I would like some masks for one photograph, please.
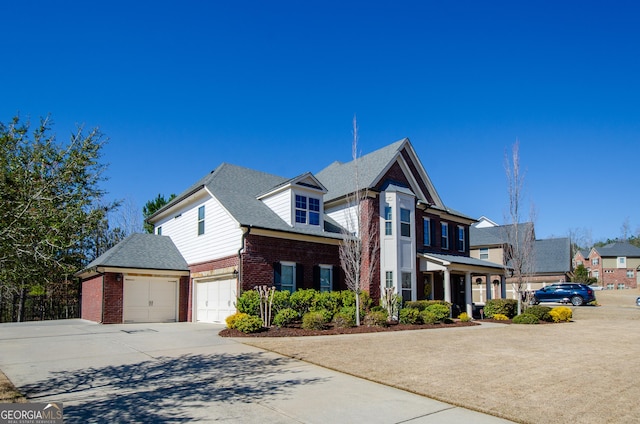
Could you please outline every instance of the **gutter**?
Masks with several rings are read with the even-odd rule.
[[[246,225],[246,227],[242,227],[241,246],[238,250],[238,279],[237,296],[241,295],[243,286],[242,281],[243,276],[242,267],[242,253],[244,253],[245,247],[246,236],[250,233],[251,227]]]

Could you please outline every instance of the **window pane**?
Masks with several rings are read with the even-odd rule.
[[[392,208],[388,206],[386,206],[385,209],[385,220],[391,220],[392,218]]]
[[[296,195],[296,208],[303,209],[307,209],[307,198],[304,196]]]
[[[312,225],[319,225],[319,213],[315,212],[309,212],[309,224]]]
[[[388,221],[386,221],[385,224],[385,235],[392,235],[392,222]]]
[[[423,222],[423,244],[426,246],[430,246],[431,242],[430,227],[430,220],[428,219],[424,219]]]
[[[320,210],[320,204],[319,199],[313,198],[309,198],[309,210],[319,212]]]
[[[401,222],[411,223],[410,222],[410,210],[401,208],[400,210],[401,214]]]
[[[442,249],[447,249],[449,248],[448,237],[448,226],[446,223],[442,223],[441,226],[441,245]]]
[[[411,235],[411,231],[410,224],[406,223],[401,223],[401,236],[406,237],[410,237]]]
[[[295,283],[294,276],[295,278],[294,266],[288,265],[281,265],[281,290],[288,291],[292,293],[295,289]]]
[[[296,209],[296,222],[299,223],[306,223],[306,212],[307,211],[303,210]]]
[[[386,271],[386,287],[389,288],[393,287],[393,272],[391,271]]]
[[[205,221],[201,221],[199,222],[198,223],[198,235],[203,235],[205,231],[204,222]]]
[[[205,216],[205,208],[204,206],[200,206],[198,210],[198,220],[204,220]]]
[[[330,291],[332,290],[332,283],[331,279],[332,275],[331,270],[330,268],[321,267],[320,270],[320,290],[321,292]]]

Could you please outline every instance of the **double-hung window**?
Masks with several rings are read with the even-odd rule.
[[[480,248],[479,251],[479,258],[483,260],[488,260],[489,258],[489,249],[487,248]]]
[[[448,227],[448,223],[441,223],[441,248],[447,250],[449,249],[449,240]]]
[[[424,246],[430,246],[431,244],[431,220],[428,218],[424,218],[423,221],[423,242]]]
[[[320,265],[319,269],[320,279],[320,292],[327,292],[332,291],[332,266],[326,266]]]
[[[385,276],[385,286],[386,288],[390,288],[394,287],[393,282],[393,271],[386,271]]]
[[[296,288],[296,283],[295,279],[296,275],[296,271],[295,264],[291,263],[286,263],[282,262],[280,269],[280,290],[284,291],[294,292]]]
[[[385,220],[385,235],[390,236],[393,234],[392,228],[392,208],[389,206],[385,206],[384,218]]]
[[[205,232],[205,206],[203,205],[198,208],[198,235],[203,235]]]
[[[295,223],[314,225],[317,226],[320,224],[320,201],[318,198],[308,197],[300,195],[295,195]]]
[[[458,232],[457,243],[457,250],[461,252],[465,252],[465,230],[463,226],[458,226],[457,228]]]
[[[401,236],[406,237],[411,237],[411,228],[410,219],[411,215],[410,210],[402,208],[400,208],[401,235]]]

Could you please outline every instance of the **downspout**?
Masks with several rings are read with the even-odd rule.
[[[242,280],[243,276],[242,267],[242,253],[244,253],[245,247],[246,236],[250,233],[250,227],[248,226],[246,227],[242,227],[241,246],[238,251],[238,279],[237,296],[240,296],[242,293],[242,286],[243,288]]]

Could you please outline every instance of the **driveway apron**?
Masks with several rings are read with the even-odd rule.
[[[200,422],[275,423],[465,423],[496,424],[510,422],[482,414],[258,349],[217,335],[223,326],[213,324],[179,323],[104,325],[76,319],[54,321],[0,324],[0,368],[30,402],[63,402],[65,422]]]

